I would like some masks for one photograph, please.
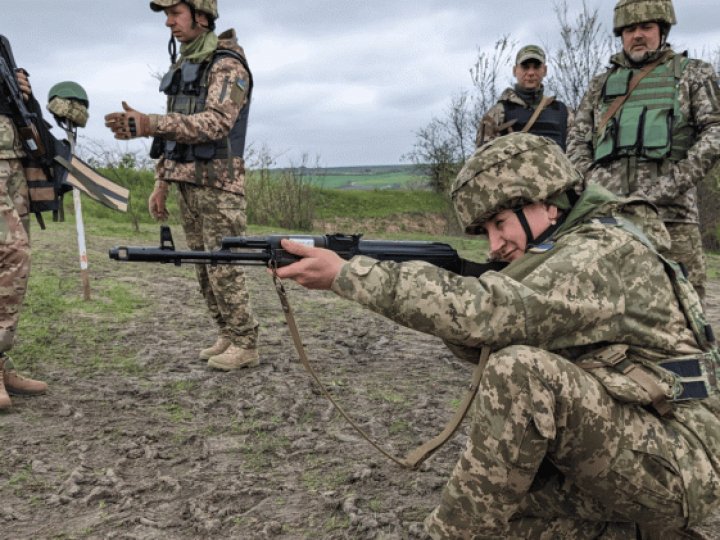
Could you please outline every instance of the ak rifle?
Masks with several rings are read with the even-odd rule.
[[[271,267],[283,267],[300,259],[283,249],[280,244],[282,239],[287,239],[307,245],[331,250],[347,261],[357,255],[363,255],[382,261],[404,262],[409,261],[423,261],[460,275],[478,277],[487,271],[500,271],[507,263],[493,261],[478,263],[461,258],[455,249],[446,243],[423,241],[361,240],[362,234],[302,235],[239,236],[222,238],[220,248],[212,251],[176,251],[171,231],[168,226],[160,226],[160,247],[117,246],[109,250],[110,259],[126,262],[168,263],[178,265],[191,263],[213,265],[259,265]]]

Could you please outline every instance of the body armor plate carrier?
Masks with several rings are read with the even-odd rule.
[[[545,109],[544,108],[530,130],[531,134],[547,137],[555,141],[565,152],[566,144],[568,114],[567,107],[562,103],[555,100]],[[521,131],[530,119],[534,112],[534,109],[522,106],[517,103],[509,101],[503,101],[504,113],[504,118],[505,122],[517,120],[512,126],[512,132]]]
[[[249,76],[249,85],[246,103],[242,108],[227,138],[198,144],[184,144],[156,137],[151,148],[150,155],[154,160],[163,156],[169,160],[184,163],[217,159],[231,159],[235,157],[244,157],[247,129],[253,86],[253,79],[247,62],[241,54],[227,49],[218,49],[209,61],[200,63],[183,62],[173,66],[161,80],[160,91],[168,96],[168,113],[178,113],[187,115],[199,113],[205,110],[208,91],[208,82],[210,69],[217,60],[228,57],[236,59],[243,65]]]

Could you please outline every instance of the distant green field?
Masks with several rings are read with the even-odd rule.
[[[338,167],[314,169],[310,168],[305,169],[307,176],[315,186],[326,189],[393,190],[413,188],[417,189],[425,184],[426,180],[414,165],[392,165],[390,166],[376,166]]]

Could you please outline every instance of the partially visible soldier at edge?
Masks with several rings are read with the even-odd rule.
[[[642,198],[620,200],[600,186],[590,185],[579,198],[575,191],[583,179],[552,140],[527,134],[511,134],[484,145],[469,159],[453,184],[452,200],[466,234],[487,234],[494,257],[511,263],[502,272],[487,272],[478,278],[462,277],[423,262],[393,263],[359,256],[345,262],[333,252],[283,241],[283,247],[304,259],[277,270],[279,278],[290,278],[309,288],[329,289],[401,324],[442,338],[456,355],[477,365],[482,346],[492,349],[478,388],[467,444],[441,496],[440,503],[424,523],[433,539],[702,538],[694,529],[718,509],[720,498],[720,399],[717,386],[720,354],[711,336],[697,294],[677,265],[661,258],[652,243],[667,244],[670,240],[653,207]]]
[[[9,394],[40,395],[47,391],[47,383],[26,378],[18,374],[10,357],[6,354],[13,346],[21,308],[26,293],[30,270],[29,209],[28,189],[22,161],[25,156],[16,127],[7,110],[3,110],[7,101],[3,98],[0,107],[0,373],[0,410],[9,408],[12,404]],[[21,69],[17,74],[17,82],[25,100],[33,93],[26,74]]]
[[[527,45],[519,50],[513,70],[513,75],[517,81],[514,87],[505,89],[499,98],[498,103],[491,107],[481,120],[476,139],[476,148],[498,136],[525,130],[531,134],[547,136],[555,141],[565,150],[567,133],[572,121],[572,115],[564,104],[553,97],[544,95],[543,79],[547,74],[546,54],[541,47],[534,45]]]
[[[720,156],[720,89],[712,65],[673,51],[667,39],[671,26],[677,23],[671,0],[619,0],[615,7],[613,24],[615,35],[621,38],[623,50],[611,58],[611,69],[593,79],[577,112],[574,126],[568,138],[568,156],[588,182],[595,182],[621,196],[642,196],[656,205],[672,239],[668,257],[683,264],[702,300],[705,296],[706,269],[700,233],[696,186],[706,175]],[[633,91],[631,81],[647,72]]]
[[[218,14],[216,0],[154,0],[149,5],[154,12],[165,11],[166,23],[172,33],[170,45],[172,51],[175,37],[181,43],[179,59],[172,58],[171,70],[163,77],[160,88],[168,97],[168,113],[146,115],[132,109],[123,102],[125,112],[106,115],[106,124],[119,139],[154,136],[151,157],[158,158],[155,188],[149,199],[149,211],[155,219],[167,219],[166,200],[170,183],[177,183],[179,206],[188,246],[195,251],[219,249],[221,237],[244,235],[246,228],[245,167],[243,156],[252,88],[252,78],[243,50],[238,44],[234,30],[225,31],[218,36],[213,32]],[[213,345],[199,352],[199,358],[207,361],[210,367],[227,371],[260,364],[257,348],[258,324],[252,313],[244,272],[240,266],[224,265],[214,266],[196,265],[197,277],[211,315],[218,327],[218,337]]]

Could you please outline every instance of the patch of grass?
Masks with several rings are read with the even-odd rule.
[[[193,417],[192,413],[180,405],[175,403],[165,404],[163,408],[166,414],[171,421],[175,423],[180,423],[188,421],[192,419]]]
[[[350,520],[349,516],[344,515],[340,516],[336,515],[332,515],[331,517],[324,521],[322,527],[324,531],[329,532],[337,530],[346,530],[350,524]]]
[[[265,469],[271,465],[274,457],[280,449],[287,449],[290,445],[290,440],[285,436],[269,432],[259,430],[255,432],[253,437],[249,437],[241,450],[244,463],[254,470],[258,470]]]
[[[707,272],[709,279],[720,279],[720,253],[716,252],[706,252]]]
[[[63,278],[44,264],[43,273],[37,272],[32,273],[19,324],[18,340],[12,354],[19,368],[26,368],[38,360],[51,360],[60,365],[76,364],[79,360],[78,351],[82,350],[82,356],[90,369],[112,366],[126,373],[137,373],[137,366],[132,358],[124,356],[125,347],[114,339],[118,326],[137,317],[150,302],[128,284],[115,281],[105,280],[93,284],[93,301],[85,302],[78,290],[79,284]]]
[[[410,426],[407,421],[403,420],[395,420],[388,428],[389,433],[394,435],[397,434],[401,434],[406,433],[410,430]]]
[[[380,400],[393,404],[397,405],[402,404],[407,402],[406,398],[401,394],[395,390],[389,389],[385,389],[375,388],[368,392],[373,399]]]

